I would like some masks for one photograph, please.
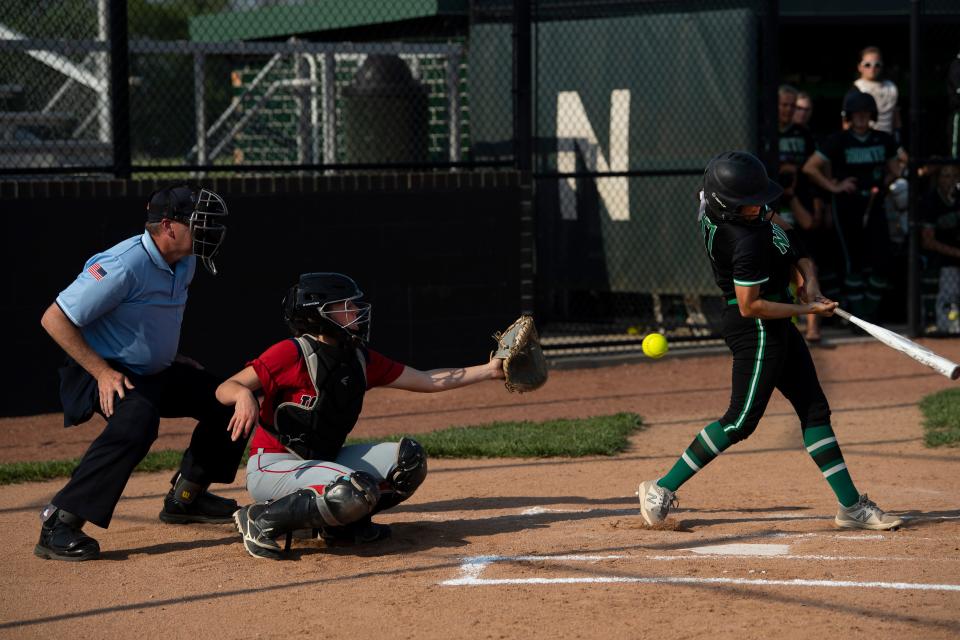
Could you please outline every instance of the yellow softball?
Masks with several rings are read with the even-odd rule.
[[[665,337],[659,333],[650,333],[643,339],[642,346],[642,350],[646,356],[656,359],[661,357],[667,353],[668,349],[668,343]]]

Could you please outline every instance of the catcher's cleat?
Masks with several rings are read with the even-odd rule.
[[[180,473],[174,476],[173,486],[164,499],[164,505],[159,515],[161,521],[172,524],[203,523],[211,523],[218,524],[231,522],[233,514],[240,507],[235,500],[221,497],[209,492],[206,486],[186,480]]]
[[[263,534],[256,522],[256,517],[265,505],[255,504],[238,509],[233,515],[233,519],[237,528],[243,539],[243,543],[246,550],[252,557],[278,560],[282,558],[282,550],[275,540]]]
[[[900,527],[904,523],[901,518],[887,514],[868,498],[867,494],[863,494],[855,505],[848,508],[840,506],[835,521],[836,526],[843,528],[865,529],[872,530],[892,530]]]
[[[655,480],[643,481],[639,486],[637,494],[640,504],[642,517],[648,525],[654,525],[665,520],[671,508],[679,504],[675,493],[659,486]]]
[[[34,550],[34,555],[41,558],[69,561],[83,561],[99,558],[100,548],[98,542],[81,531],[84,520],[63,510],[54,508],[50,505],[53,511],[47,515],[42,524],[39,541]]]
[[[368,516],[358,521],[344,526],[326,526],[321,528],[319,534],[326,544],[339,546],[344,545],[367,544],[387,539],[392,536],[392,531],[389,525],[373,523]]]

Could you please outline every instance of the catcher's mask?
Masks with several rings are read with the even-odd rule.
[[[218,252],[226,234],[226,227],[221,220],[228,215],[227,206],[222,198],[214,192],[200,187],[185,185],[181,185],[158,190],[151,195],[147,208],[147,222],[157,222],[166,218],[188,225],[193,243],[193,254],[201,259],[206,269],[214,276],[218,273],[213,260]]]
[[[782,187],[774,181],[769,179],[766,169],[759,159],[746,151],[733,151],[719,154],[710,160],[705,170],[703,179],[702,196],[707,210],[715,217],[723,221],[747,222],[742,213],[742,207],[770,204],[783,193]],[[754,222],[761,222],[767,218],[769,212],[763,210]]]
[[[290,288],[282,302],[282,315],[290,330],[296,334],[321,334],[364,342],[369,340],[372,309],[370,303],[361,300],[363,294],[354,280],[340,273],[320,272],[302,274],[297,284]]]

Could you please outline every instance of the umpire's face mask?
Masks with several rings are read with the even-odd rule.
[[[195,210],[190,218],[189,224],[193,242],[193,253],[201,259],[206,269],[213,275],[217,275],[217,270],[213,260],[220,248],[226,234],[226,227],[222,220],[228,215],[227,207],[222,198],[217,194],[203,188],[199,193]]]

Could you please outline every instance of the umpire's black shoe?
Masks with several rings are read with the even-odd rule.
[[[238,510],[239,506],[235,500],[221,497],[204,490],[199,493],[190,503],[178,499],[173,488],[165,496],[163,508],[159,514],[159,518],[162,522],[173,524],[206,523],[220,524],[233,522],[233,514]]]
[[[53,512],[49,514],[43,522],[39,541],[34,550],[34,555],[41,558],[71,561],[81,561],[99,558],[100,548],[97,541],[83,533],[81,528],[86,521],[74,515],[57,508],[53,508]]]
[[[374,523],[368,516],[358,521],[344,526],[327,526],[320,529],[320,536],[326,544],[335,546],[361,544],[367,544],[390,538],[393,533],[389,525]]]

